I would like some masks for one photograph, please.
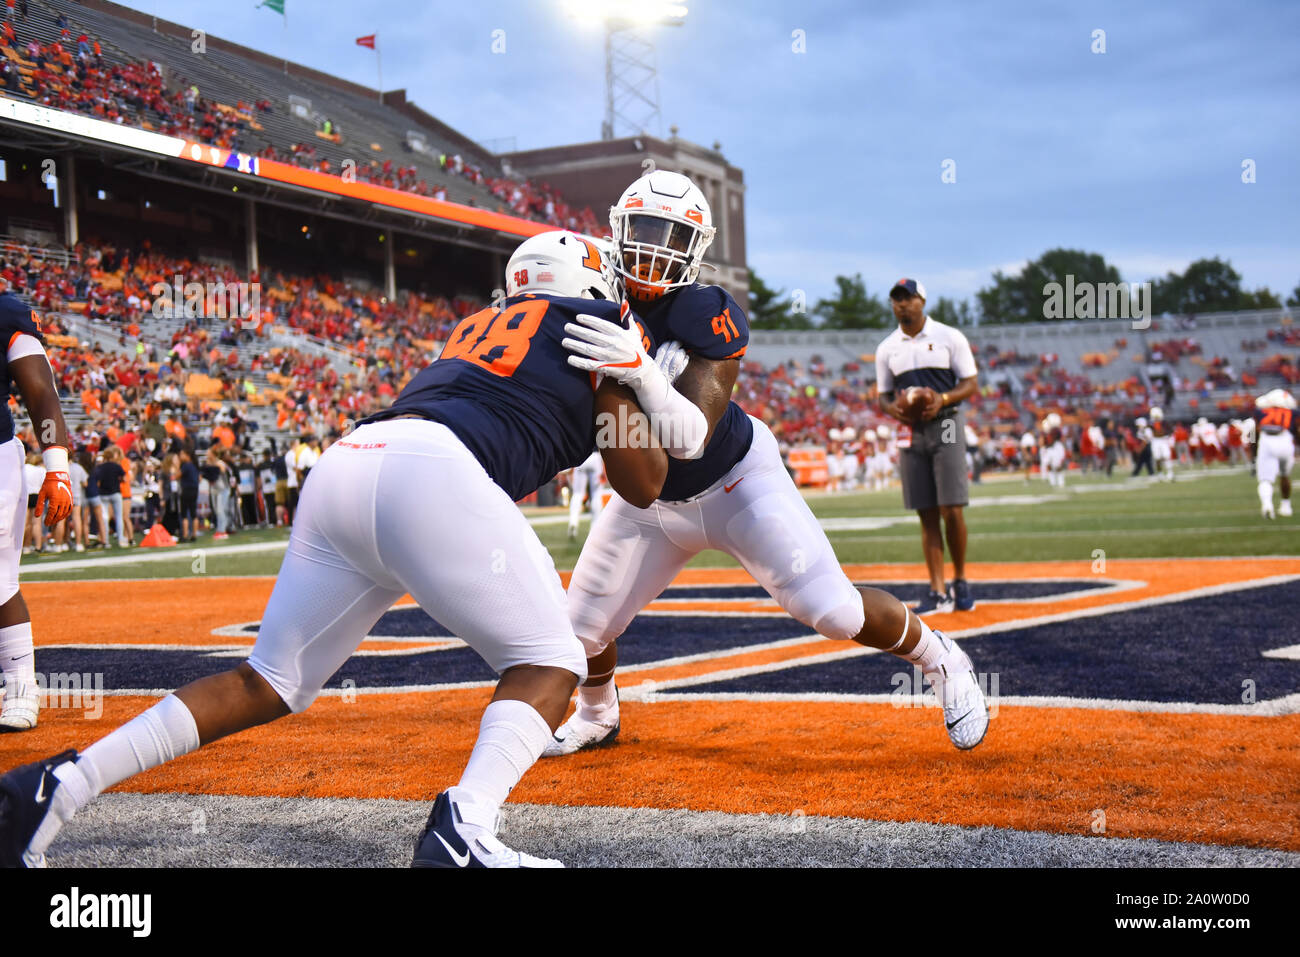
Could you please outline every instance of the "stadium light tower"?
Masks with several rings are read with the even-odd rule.
[[[659,94],[654,42],[648,31],[652,26],[681,26],[688,12],[685,5],[669,0],[567,0],[566,5],[571,16],[585,22],[602,24],[605,31],[605,114],[601,129],[601,140],[613,140],[620,132],[630,135],[655,131],[662,121],[659,106]]]

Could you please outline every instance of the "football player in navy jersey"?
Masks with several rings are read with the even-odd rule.
[[[29,489],[25,488],[25,447],[16,434],[8,403],[14,384],[30,415],[44,460],[45,472],[34,513],[51,529],[73,512],[72,488],[68,470],[67,432],[36,313],[12,292],[0,293],[0,331],[7,350],[0,357],[0,491],[0,666],[3,670],[3,704],[0,710],[0,731],[25,731],[37,725],[41,692],[36,681],[31,618],[19,587],[18,577]]]
[[[572,624],[588,655],[588,676],[579,691],[577,708],[543,754],[554,757],[613,742],[621,729],[614,677],[618,639],[636,614],[663,591],[692,557],[705,549],[717,549],[734,557],[790,614],[823,636],[886,650],[920,667],[937,688],[950,740],[962,750],[981,742],[988,727],[988,707],[969,658],[949,638],[932,630],[896,598],[879,589],[855,587],[842,570],[825,535],[787,472],[772,432],[730,400],[749,335],[745,313],[724,289],[695,282],[714,232],[707,198],[685,175],[657,170],[633,182],[610,212],[615,265],[646,335],[601,318],[580,316],[565,328],[574,366],[611,377],[632,388],[670,458],[660,498],[649,508],[615,498],[594,524],[575,567],[568,591]]]
[[[439,358],[411,379],[390,408],[364,421],[322,455],[303,491],[288,548],[248,661],[229,671],[193,682],[86,749],[28,765],[0,778],[0,864],[37,866],[62,824],[107,787],[220,738],[307,708],[385,612],[408,591],[431,616],[465,641],[501,676],[459,784],[438,795],[416,850],[413,867],[555,866],[507,848],[495,836],[500,805],[552,737],[585,670],[585,654],[568,620],[565,594],[551,558],[514,502],[563,470],[580,464],[595,448],[597,416],[641,414],[627,388],[572,367],[561,343],[565,326],[583,313],[617,325],[623,318],[610,265],[590,239],[562,231],[544,233],[523,243],[508,262],[505,302],[469,316],[454,329]],[[666,453],[652,444],[602,450],[609,481],[626,500],[649,506],[658,495],[667,471]]]
[[[1277,516],[1288,517],[1293,515],[1291,500],[1292,485],[1290,477],[1296,455],[1296,447],[1300,442],[1300,415],[1296,414],[1296,399],[1284,389],[1278,388],[1257,398],[1254,416],[1254,438],[1252,447],[1262,517],[1272,519]],[[1281,499],[1278,509],[1274,510],[1273,484],[1278,481]]]

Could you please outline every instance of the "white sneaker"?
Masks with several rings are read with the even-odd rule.
[[[954,746],[962,750],[972,749],[980,743],[987,733],[989,718],[987,703],[970,659],[952,640],[936,631],[936,635],[950,648],[929,674],[942,703],[945,726]]]
[[[79,553],[85,552],[85,545],[78,542],[75,546],[75,551]]]
[[[0,710],[0,730],[17,731],[30,730],[36,726],[40,707],[40,688],[35,682],[16,681],[5,685],[3,689],[3,704]]]
[[[620,728],[617,709],[613,709],[612,722],[596,722],[582,718],[577,710],[556,732],[541,754],[542,758],[567,755],[583,750],[611,745],[616,741]]]
[[[1272,504],[1262,506],[1261,511],[1262,518],[1273,519],[1276,517]]]
[[[475,802],[471,794],[456,786],[439,794],[424,829],[419,837],[411,867],[416,868],[559,868],[564,866],[559,860],[539,858],[507,848],[495,835],[499,825],[499,814]]]
[[[1293,513],[1290,499],[1283,499],[1280,503],[1278,509],[1277,514],[1282,517],[1291,517]]]

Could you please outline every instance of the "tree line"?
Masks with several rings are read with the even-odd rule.
[[[1063,287],[1072,276],[1072,287],[1121,283],[1120,272],[1100,254],[1057,248],[1046,252],[1012,276],[996,270],[989,285],[976,292],[975,303],[941,296],[927,303],[927,313],[940,322],[955,325],[1043,321],[1049,314],[1044,311],[1049,297],[1043,290],[1055,282]],[[771,288],[750,268],[750,298],[748,316],[752,327],[762,329],[840,329],[887,328],[895,323],[886,288],[881,294],[869,292],[861,275],[835,277],[835,292],[808,308],[800,292],[791,293]],[[1182,272],[1151,279],[1151,315],[1194,315],[1198,313],[1282,307],[1282,298],[1264,286],[1253,291],[1242,288],[1240,274],[1226,261],[1218,258],[1195,260]],[[1300,306],[1300,283],[1286,299],[1287,306]]]

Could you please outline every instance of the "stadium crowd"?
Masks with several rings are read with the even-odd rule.
[[[58,31],[58,39],[43,43],[29,20],[29,15],[6,17],[0,24],[0,84],[8,94],[27,97],[44,106],[213,145],[328,173],[341,173],[311,145],[301,142],[285,145],[267,144],[254,151],[250,130],[265,134],[257,116],[275,111],[270,101],[224,103],[202,95],[198,85],[180,75],[170,89],[157,63],[145,60],[114,61],[105,56],[99,39],[72,29],[63,13],[49,26]],[[485,188],[498,200],[497,211],[597,235],[607,235],[608,229],[589,209],[572,206],[550,185],[492,175],[490,171],[459,156],[442,153],[438,158],[439,170]],[[414,165],[400,166],[388,158],[357,163],[355,170],[357,180],[446,201],[446,186],[428,184]],[[336,123],[328,119],[320,135],[332,142],[342,142]]]
[[[109,547],[137,542],[157,522],[181,540],[291,521],[296,490],[320,452],[358,420],[390,402],[409,378],[427,363],[460,320],[485,305],[480,300],[402,294],[392,300],[337,278],[270,271],[247,278],[262,285],[261,312],[245,321],[200,315],[167,319],[174,276],[190,281],[234,283],[245,278],[233,267],[105,243],[85,242],[66,258],[25,247],[0,247],[0,286],[27,296],[41,315],[58,387],[70,419],[81,485],[77,515],[46,547]],[[1138,420],[1159,397],[1134,375],[1118,381],[1064,370],[1056,354],[1027,355],[989,345],[980,351],[983,369],[1015,369],[1015,382],[993,376],[969,405],[973,471],[1029,468],[1043,439],[1032,425],[1055,413],[1063,422],[1060,433],[1079,468],[1126,468],[1143,447]],[[877,485],[892,476],[896,455],[892,423],[877,412],[869,356],[834,367],[815,355],[805,365],[792,360],[770,366],[744,360],[734,395],[743,408],[769,423],[786,453],[810,447],[826,449],[831,488]],[[1201,423],[1174,424],[1179,461],[1206,461],[1241,446],[1241,428],[1224,420],[1212,441]],[[1233,379],[1239,390],[1212,410],[1219,419],[1248,412],[1258,375],[1275,375],[1296,382],[1295,362],[1276,352]],[[1228,364],[1203,360],[1192,341],[1158,344],[1162,353],[1204,363],[1204,377],[1180,379],[1179,387],[1192,409]],[[63,317],[81,315],[108,336],[112,349],[69,335]],[[276,337],[285,328],[315,337],[317,345]],[[268,436],[258,427],[257,408],[272,409]],[[41,547],[44,536],[32,521],[31,546]],[[321,343],[348,359],[333,362]],[[28,467],[38,485],[39,456]],[[152,299],[156,282],[166,289],[157,303]]]

